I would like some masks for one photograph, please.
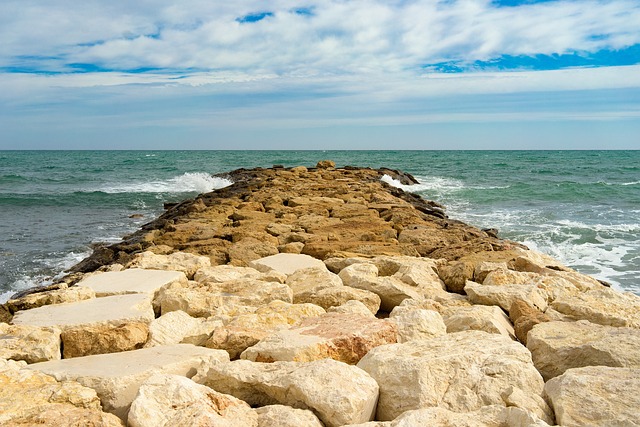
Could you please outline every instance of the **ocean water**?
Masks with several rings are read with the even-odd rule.
[[[524,243],[531,248],[547,253],[579,271],[610,282],[618,289],[640,293],[640,151],[156,151],[0,151],[0,302],[5,301],[13,292],[32,286],[50,283],[66,269],[89,254],[93,243],[119,241],[122,236],[135,230],[161,213],[165,202],[176,202],[230,183],[210,175],[242,167],[313,166],[320,160],[331,159],[339,166],[351,165],[401,169],[414,175],[421,183],[403,188],[445,205],[449,216],[480,227],[499,228],[500,236]]]

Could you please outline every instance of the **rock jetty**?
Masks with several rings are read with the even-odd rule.
[[[99,247],[57,284],[16,295],[0,308],[0,426],[186,426],[301,427],[518,426],[640,425],[640,297],[610,288],[520,244],[499,238],[497,229],[482,230],[448,217],[442,206],[388,184],[392,179],[407,185],[417,183],[411,175],[389,169],[337,168],[330,160],[313,167],[239,169],[224,175],[234,184],[167,207],[165,213],[116,244]]]

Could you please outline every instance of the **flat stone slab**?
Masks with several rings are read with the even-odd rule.
[[[192,377],[202,364],[221,363],[229,361],[226,351],[209,349],[188,344],[175,344],[117,353],[96,355],[31,364],[26,368],[53,376],[59,381],[73,380],[96,391],[105,411],[112,413],[125,420],[130,406],[142,383],[153,374],[171,374]]]
[[[291,275],[298,270],[315,267],[317,268],[326,269],[325,264],[321,261],[308,255],[300,254],[281,253],[263,258],[251,262],[250,266],[262,272],[276,271],[287,275]]]
[[[153,270],[139,269],[135,268],[114,272],[108,272],[89,276],[78,283],[79,286],[84,286],[93,289],[98,297],[137,293],[143,293],[152,294],[162,287],[174,282],[187,283],[187,278],[183,272],[175,271]]]
[[[75,327],[102,324],[120,324],[128,322],[139,322],[150,323],[155,317],[151,302],[151,296],[146,294],[131,294],[129,295],[119,295],[80,301],[78,302],[49,305],[15,313],[12,322],[17,325],[48,326],[56,326],[63,330]]]

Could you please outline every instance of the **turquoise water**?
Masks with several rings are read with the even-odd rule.
[[[406,189],[446,205],[448,216],[482,227],[498,227],[501,236],[522,242],[532,248],[548,253],[580,271],[610,282],[617,288],[640,293],[640,151],[156,151],[0,151],[0,301],[6,299],[14,290],[48,282],[91,252],[90,245],[97,242],[115,242],[161,213],[164,202],[178,201],[228,184],[210,175],[239,168],[269,167],[275,164],[313,166],[321,159],[332,159],[339,165],[399,168],[413,174],[421,183]],[[144,218],[130,218],[139,213]]]

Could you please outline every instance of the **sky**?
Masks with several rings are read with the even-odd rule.
[[[82,0],[1,0],[0,5],[0,149],[560,149],[640,149],[640,0],[239,0],[234,1],[198,0]]]

